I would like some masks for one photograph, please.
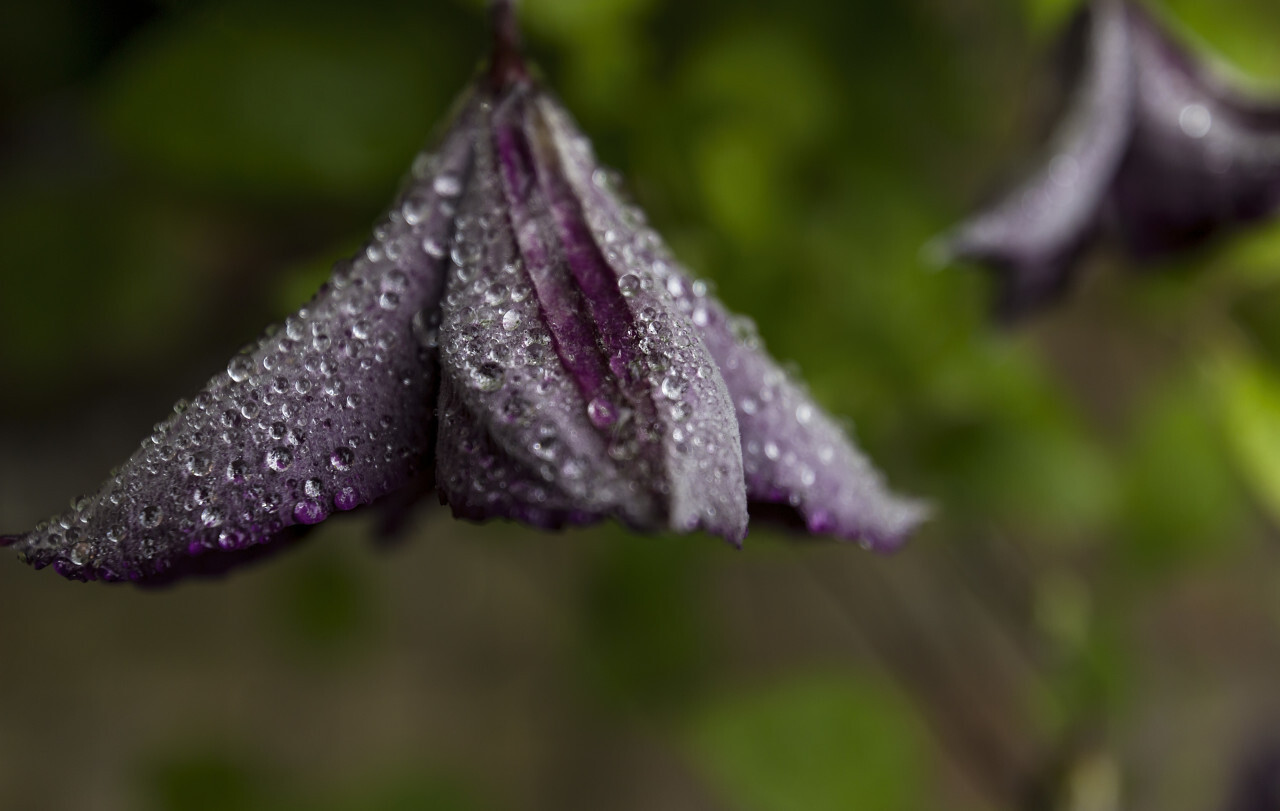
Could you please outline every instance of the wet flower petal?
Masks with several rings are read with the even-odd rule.
[[[1084,64],[1071,106],[1053,140],[1049,160],[1022,185],[988,209],[961,225],[944,242],[948,258],[964,258],[992,264],[1000,273],[999,311],[1011,314],[1033,307],[1058,295],[1069,282],[1071,268],[1100,225],[1101,208],[1126,151],[1133,127],[1133,49],[1122,3],[1105,0],[1092,5],[1087,14]]]
[[[1150,260],[1198,243],[1233,226],[1272,214],[1280,200],[1280,106],[1248,100],[1216,79],[1153,18],[1137,4],[1120,0],[1095,0],[1083,11],[1087,45],[1073,103],[1054,137],[1048,159],[1024,184],[941,239],[943,259],[969,259],[991,265],[1000,275],[999,311],[1008,316],[1023,314],[1054,299],[1068,286],[1081,255],[1100,233],[1115,234],[1135,260]]]
[[[753,514],[773,515],[778,511],[764,508],[773,504],[793,513],[809,531],[854,540],[881,549],[895,548],[925,517],[928,509],[921,503],[895,497],[887,489],[882,478],[833,420],[769,357],[750,319],[733,315],[677,264],[655,231],[644,227],[644,213],[622,202],[609,179],[609,173],[597,166],[588,140],[577,131],[567,113],[550,99],[543,99],[547,117],[564,149],[568,175],[590,216],[590,224],[597,239],[610,246],[609,255],[620,280],[633,279],[636,291],[646,291],[696,328],[712,362],[691,370],[691,377],[718,372],[728,386],[740,432],[746,486]]]
[[[523,81],[495,97],[490,120],[476,146],[477,170],[464,212],[475,211],[475,229],[460,227],[457,251],[475,261],[454,271],[445,305],[442,368],[454,394],[489,428],[488,435],[507,461],[519,465],[570,504],[577,518],[614,516],[639,529],[707,530],[737,541],[746,534],[747,515],[737,431],[727,390],[691,324],[667,300],[639,287],[627,289],[604,244],[587,224],[583,198],[576,193],[560,150],[562,138],[548,120],[549,104]],[[474,499],[462,496],[457,469],[446,471],[442,457],[441,492],[463,515],[474,511]],[[444,436],[449,427],[442,424],[442,446],[458,447]]]
[[[1262,103],[1242,96],[1215,77],[1165,31],[1151,15],[1135,4],[1128,9],[1134,60],[1138,66],[1136,88],[1137,122],[1131,147],[1113,186],[1112,201],[1124,245],[1139,259],[1154,258],[1197,243],[1223,229],[1271,215],[1280,201],[1280,105]]]
[[[235,356],[190,403],[181,402],[95,495],[76,500],[71,511],[12,543],[36,567],[51,565],[75,579],[143,580],[178,570],[220,570],[291,526],[316,524],[331,514],[367,504],[402,486],[427,460],[437,378],[435,351],[414,327],[419,313],[437,308],[443,286],[442,259],[425,246],[449,241],[453,227],[452,200],[446,179],[467,173],[471,147],[463,125],[445,140],[438,155],[419,159],[420,174],[409,184],[364,251],[337,266],[331,280],[313,300],[251,348]]]
[[[809,529],[888,549],[923,518],[922,507],[894,497],[846,436],[765,353],[756,336],[678,268],[639,210],[623,205],[568,114],[532,81],[517,55],[509,4],[498,3],[497,52],[489,70],[468,93],[437,154],[418,158],[411,179],[363,252],[342,264],[312,302],[235,359],[189,405],[185,403],[95,495],[77,501],[72,512],[23,537],[0,537],[39,567],[51,564],[72,579],[145,580],[225,567],[282,545],[301,529],[396,492],[401,499],[433,466],[440,497],[465,519],[509,518],[548,528],[613,518],[645,531],[702,529],[738,543],[746,534],[749,506],[776,505]]]

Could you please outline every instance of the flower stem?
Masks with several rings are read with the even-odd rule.
[[[493,41],[493,50],[490,67],[490,80],[495,89],[504,88],[528,78],[528,74],[524,59],[516,10],[517,0],[491,0],[490,7]]]

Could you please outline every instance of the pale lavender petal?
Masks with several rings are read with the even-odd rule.
[[[619,277],[634,279],[636,293],[643,292],[651,306],[662,306],[672,319],[693,326],[697,342],[731,393],[739,427],[747,493],[754,513],[777,514],[765,505],[779,505],[813,532],[831,534],[881,549],[895,548],[924,518],[928,510],[921,504],[891,495],[880,476],[844,433],[764,351],[751,320],[731,315],[707,292],[705,283],[693,282],[675,262],[656,233],[644,225],[644,213],[621,202],[609,174],[597,166],[588,142],[577,132],[567,114],[549,100],[543,101],[546,114],[564,148],[565,172],[585,206],[591,226]]]
[[[1120,0],[1100,0],[1088,8],[1084,62],[1072,105],[1053,138],[1047,159],[1029,179],[989,208],[959,226],[939,243],[945,259],[962,258],[989,264],[999,272],[1000,293],[999,310],[1010,317],[1048,302],[1069,284],[1071,267],[1096,234],[1101,220],[1101,208],[1125,154],[1134,125],[1134,65],[1125,9]]]
[[[1129,4],[1128,13],[1137,79],[1137,122],[1132,146],[1117,176],[1112,198],[1121,236],[1129,250],[1139,259],[1153,258],[1195,244],[1231,226],[1268,216],[1280,203],[1280,104],[1245,98],[1214,77],[1154,19],[1137,4]]]
[[[219,570],[293,526],[313,525],[334,513],[367,504],[401,486],[428,462],[438,361],[430,326],[420,314],[435,310],[442,292],[444,247],[452,238],[454,200],[470,172],[472,104],[445,139],[439,154],[419,157],[409,183],[362,253],[338,265],[331,279],[310,303],[233,360],[189,403],[183,401],[95,495],[78,500],[71,511],[13,543],[36,568],[51,565],[73,579],[142,580],[193,569]]]

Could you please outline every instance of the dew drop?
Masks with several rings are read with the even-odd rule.
[[[456,197],[461,191],[461,183],[457,177],[449,174],[441,174],[434,180],[433,187],[436,193],[444,197]]]
[[[518,328],[521,322],[521,316],[516,310],[509,310],[504,315],[502,321],[503,330],[510,332]]]
[[[541,437],[530,445],[531,452],[537,457],[545,461],[551,461],[556,458],[558,450],[558,441],[554,435]]]
[[[225,512],[220,506],[211,506],[204,509],[201,515],[201,522],[204,527],[209,528],[217,527],[223,523],[225,519]]]
[[[235,382],[242,382],[249,378],[253,371],[255,366],[253,359],[249,355],[241,354],[233,358],[228,364],[227,371],[230,378]]]
[[[189,474],[198,477],[202,477],[208,474],[212,470],[213,460],[210,454],[204,451],[198,451],[186,460],[186,469]]]
[[[619,289],[623,296],[628,297],[634,296],[640,290],[640,280],[637,275],[628,273],[624,275],[619,279],[618,284]]]
[[[666,376],[663,380],[660,387],[662,393],[667,399],[674,400],[681,398],[687,389],[687,384],[681,377],[674,373]]]
[[[354,452],[350,448],[344,447],[338,447],[330,454],[330,463],[333,468],[339,471],[345,471],[349,470],[354,462],[355,456]]]
[[[1204,104],[1190,104],[1183,107],[1179,115],[1178,121],[1179,127],[1186,136],[1195,139],[1202,139],[1209,133],[1213,125],[1213,117],[1211,112]]]
[[[472,369],[470,376],[471,383],[474,388],[484,392],[491,392],[500,389],[504,382],[504,371],[500,365],[496,363],[489,362],[480,365]]]
[[[159,506],[146,506],[140,512],[138,518],[139,524],[143,527],[149,529],[157,527],[161,522],[163,518],[163,512]]]
[[[444,257],[446,253],[446,248],[444,244],[435,238],[429,237],[423,240],[423,249],[431,258],[440,259]]]
[[[359,506],[359,495],[357,490],[353,487],[347,486],[338,491],[334,496],[334,505],[338,510],[347,511]]]
[[[289,449],[282,447],[275,447],[267,453],[266,462],[268,468],[273,471],[278,472],[282,472],[288,469],[293,463],[293,454]]]
[[[310,500],[306,500],[297,503],[294,508],[293,513],[294,518],[299,524],[309,525],[318,523],[324,520],[325,516],[325,511],[317,502]]]
[[[587,406],[587,413],[590,420],[597,428],[605,428],[611,426],[617,422],[618,414],[612,403],[601,397],[596,397]]]

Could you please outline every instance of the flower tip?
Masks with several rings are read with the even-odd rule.
[[[528,71],[525,63],[516,9],[516,0],[492,0],[490,8],[493,42],[493,49],[489,69],[489,80],[494,89],[505,88],[528,79]]]
[[[748,534],[748,530],[744,528],[740,531],[724,535],[725,541],[736,551],[743,551],[745,544],[745,540]]]
[[[0,547],[8,547],[18,542],[21,538],[21,536],[15,535],[0,535]]]
[[[890,555],[898,552],[923,524],[933,518],[934,508],[929,502],[918,500],[897,500],[876,520],[874,529],[866,529],[857,533],[855,537],[844,535],[844,539],[854,541],[865,549],[880,555]],[[837,528],[822,530],[820,534],[841,534]],[[811,531],[818,532],[811,525]]]

